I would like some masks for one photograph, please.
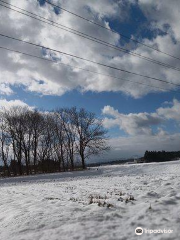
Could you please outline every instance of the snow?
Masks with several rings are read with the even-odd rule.
[[[180,160],[172,162],[143,164],[118,165],[95,168],[85,171],[51,174],[12,178],[0,179],[0,240],[69,240],[73,239],[88,240],[94,239],[111,240],[120,239],[124,240],[139,239],[180,239]],[[140,237],[135,234],[135,227],[141,227],[144,229],[171,229],[174,233],[143,233]]]

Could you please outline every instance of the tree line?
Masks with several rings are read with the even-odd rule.
[[[160,162],[167,161],[176,160],[180,158],[180,151],[169,152],[163,151],[146,151],[144,155],[144,158],[145,162]]]
[[[84,169],[86,168],[86,159],[93,155],[97,155],[109,149],[107,145],[106,133],[107,133],[103,126],[103,121],[97,118],[95,114],[87,111],[83,108],[79,110],[75,107],[71,108],[62,108],[50,112],[40,111],[26,107],[13,107],[8,110],[3,109],[0,113],[0,150],[1,170],[3,170],[4,174],[9,176],[14,175],[25,175],[40,173],[61,171],[74,170],[78,166]]]

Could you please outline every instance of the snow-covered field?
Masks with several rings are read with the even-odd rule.
[[[93,168],[87,171],[82,172],[52,174],[17,178],[0,179],[0,240],[43,240],[100,239],[104,240],[123,239],[131,240],[138,239],[180,239],[180,161],[165,163],[137,164],[109,166],[101,167],[99,169]],[[173,230],[173,233],[145,233],[145,228],[155,230],[161,229]],[[135,234],[135,227],[142,227],[144,232],[140,237]]]

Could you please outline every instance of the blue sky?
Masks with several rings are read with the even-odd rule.
[[[60,107],[83,107],[90,111],[94,112],[105,121],[104,126],[108,129],[108,133],[112,150],[105,158],[120,158],[143,154],[146,149],[153,150],[179,150],[180,138],[180,118],[178,114],[180,107],[180,99],[179,90],[172,85],[108,69],[54,53],[23,44],[0,37],[0,45],[40,56],[44,54],[49,58],[55,59],[75,67],[70,68],[49,63],[1,50],[0,61],[0,84],[1,88],[0,95],[0,106],[10,106],[15,104],[32,106],[39,109],[50,110]],[[108,26],[116,33],[105,30],[46,4],[41,0],[38,5],[36,1],[14,0],[7,0],[6,2],[40,15],[59,23],[103,40],[120,47],[124,47],[134,52],[165,63],[175,67],[179,66],[179,60],[172,58],[125,38],[121,38],[121,34],[131,37],[145,44],[177,57],[180,51],[180,32],[177,24],[180,18],[176,9],[178,1],[173,0],[170,8],[169,1],[129,0],[125,1],[101,0],[97,2],[87,1],[67,2],[54,0],[53,3],[66,8],[71,11],[95,21],[104,26]],[[175,83],[180,84],[178,72],[117,51],[89,41],[42,23],[1,7],[0,33],[29,40],[51,48],[57,49],[96,61],[145,75],[162,79]],[[76,70],[76,66],[127,79],[176,91],[163,91],[125,81],[121,81],[81,71]]]
[[[104,92],[98,93],[90,91],[83,93],[77,90],[74,90],[66,93],[61,96],[45,96],[30,92],[29,92],[24,89],[20,87],[13,87],[14,94],[6,97],[6,99],[11,100],[19,99],[26,102],[28,105],[33,106],[47,110],[51,110],[55,109],[59,107],[69,107],[76,106],[79,108],[86,108],[90,111],[94,111],[97,115],[101,116],[101,110],[105,104],[113,106],[116,109],[125,114],[131,113],[146,112],[150,113],[154,111],[162,105],[163,106],[166,101],[171,102],[174,98],[180,100],[180,95],[177,89],[177,92],[155,93],[151,93],[141,98],[135,99],[131,96],[127,96],[123,93],[117,92],[114,93],[110,92]]]

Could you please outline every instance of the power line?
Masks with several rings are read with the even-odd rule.
[[[71,33],[77,35],[81,37],[89,40],[103,45],[119,51],[129,54],[133,56],[138,57],[145,60],[159,65],[163,67],[172,69],[173,70],[180,71],[180,68],[175,67],[170,65],[156,60],[133,52],[125,48],[119,47],[117,46],[100,39],[93,37],[89,35],[63,25],[38,15],[15,6],[11,4],[5,3],[11,6],[26,12],[24,13],[7,6],[0,4],[0,6],[7,8],[24,15],[30,17],[34,19],[45,23]],[[29,13],[35,16],[37,16],[36,17],[30,16],[32,15],[27,14],[26,13],[28,13]],[[4,1],[0,0],[0,2],[6,3],[4,2]],[[46,22],[47,20],[49,22]],[[56,26],[57,24],[59,26]],[[42,20],[43,18],[44,20]],[[45,19],[46,21],[44,21]],[[54,25],[55,23],[56,25]],[[179,59],[180,61],[180,58]]]
[[[68,14],[74,15],[74,16],[84,20],[95,25],[104,29],[120,35],[122,37],[130,40],[137,43],[154,50],[164,54],[166,55],[177,59],[180,60],[179,58],[170,54],[153,47],[149,45],[143,43],[135,39],[132,39],[132,38],[125,35],[109,28],[102,25],[94,21],[90,20],[89,19],[77,14],[62,7],[52,3],[50,1],[46,0],[43,0],[47,3],[53,6],[54,7],[58,8],[64,11],[70,13]]]
[[[63,62],[58,62],[54,60],[46,58],[41,57],[27,53],[20,51],[12,49],[5,47],[0,46],[0,50],[1,49],[13,52],[24,55],[30,57],[46,61],[55,63],[67,66],[73,68],[78,69],[92,73],[99,75],[106,76],[111,78],[120,80],[121,81],[128,81],[136,84],[143,85],[153,88],[159,89],[167,91],[170,91],[177,92],[177,91],[170,89],[163,88],[151,85],[146,84],[141,82],[137,82],[133,80],[128,79],[120,78],[110,75],[101,73],[87,69],[86,69],[79,67],[73,66],[69,64],[61,63]]]
[[[157,81],[158,81],[166,83],[173,85],[178,86],[180,87],[180,84],[178,84],[161,79],[144,75],[137,73],[133,72],[123,69],[118,68],[110,65],[105,64],[91,60],[75,55],[58,50],[54,49],[38,44],[37,44],[27,41],[13,37],[5,35],[0,33],[0,36],[4,37],[21,42],[34,46],[42,48],[55,52],[71,57],[75,58],[88,62],[98,65],[115,70],[123,72],[134,75],[139,76],[150,79]]]

